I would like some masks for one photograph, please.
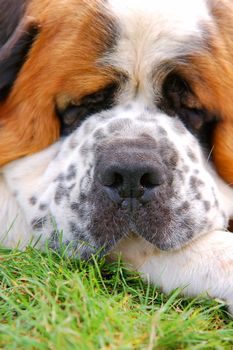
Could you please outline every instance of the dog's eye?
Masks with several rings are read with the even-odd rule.
[[[182,77],[175,73],[170,73],[166,79],[163,85],[162,92],[163,97],[161,102],[160,107],[163,111],[169,115],[174,116],[178,116],[184,123],[188,128],[194,131],[200,131],[206,123],[212,122],[215,117],[206,111],[202,106],[193,92],[187,81],[182,78]]]
[[[188,83],[182,77],[175,73],[171,73],[166,78],[162,88],[162,97],[163,95],[162,103],[162,107],[166,108],[168,112],[175,114],[182,108],[190,108],[192,109],[201,107],[194,95]]]
[[[168,76],[163,85],[162,92],[163,97],[159,106],[165,113],[171,116],[178,116],[185,126],[189,130],[199,138],[202,143],[210,147],[212,143],[212,136],[214,128],[219,119],[218,117],[204,108],[200,103],[187,82],[183,78],[176,74],[173,73]]]
[[[62,135],[67,135],[71,133],[75,129],[89,116],[107,109],[111,108],[114,102],[114,99],[117,88],[117,84],[112,84],[101,90],[91,94],[84,97],[79,101],[74,103],[74,102],[69,103],[65,108],[61,108],[57,107],[57,113],[61,121],[61,131]]]

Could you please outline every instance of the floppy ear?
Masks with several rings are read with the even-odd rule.
[[[0,16],[0,44],[4,43],[0,50],[0,101],[4,100],[8,95],[21,68],[26,59],[26,57],[35,37],[38,32],[36,25],[30,20],[26,21],[20,18],[23,14],[23,12],[26,2],[25,0],[15,1],[9,0],[0,0],[1,15]]]

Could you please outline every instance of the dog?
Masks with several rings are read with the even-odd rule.
[[[221,138],[229,139],[226,124],[231,124],[230,103],[230,53],[223,46],[230,43],[230,24],[231,2],[195,0],[187,2],[180,0],[158,2],[147,0],[147,6],[140,0],[76,1],[45,1],[29,2],[21,27],[27,31],[16,31],[11,40],[19,45],[6,43],[4,49],[5,72],[10,72],[12,47],[20,51],[25,43],[22,33],[30,36],[26,59],[13,79],[2,85],[3,102],[1,108],[3,137],[7,127],[15,138],[4,154],[2,164],[20,156],[27,155],[1,168],[1,215],[0,220],[1,242],[6,246],[24,248],[34,238],[41,250],[47,242],[54,249],[58,249],[62,239],[69,255],[74,251],[85,260],[98,251],[113,258],[120,253],[126,262],[167,292],[177,287],[184,287],[184,293],[194,296],[206,290],[211,297],[225,298],[233,313],[233,236],[227,229],[229,220],[233,215],[233,188],[219,176],[218,171],[229,183],[231,176],[230,164],[221,161],[232,153],[221,145]],[[48,147],[57,137],[60,132],[62,136],[59,141]],[[33,155],[28,155],[42,148],[46,149]],[[212,155],[217,165],[218,172],[212,160]],[[217,156],[221,151],[220,163]],[[17,123],[22,123],[19,131]]]

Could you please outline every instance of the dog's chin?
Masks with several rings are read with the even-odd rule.
[[[190,243],[194,238],[187,238],[187,232],[177,232],[174,230],[170,236],[176,235],[180,237],[179,241],[175,241],[168,237],[168,231],[144,232],[140,231],[134,224],[129,225],[132,229],[123,228],[122,234],[121,238],[118,234],[118,240],[114,239],[110,241],[105,243],[102,247],[101,251],[101,255],[109,254],[109,252],[113,250],[118,246],[119,242],[123,242],[129,238],[134,237],[145,242],[152,247],[157,250],[162,251],[174,251],[180,249]],[[104,236],[108,236],[110,234],[103,231],[100,233]]]
[[[178,231],[177,227],[172,228],[171,226],[164,223],[164,229],[159,230],[155,228],[156,223],[155,221],[152,228],[150,222],[148,226],[148,221],[138,220],[136,223],[132,218],[127,222],[124,217],[122,220],[124,222],[118,222],[113,220],[115,228],[117,226],[115,233],[109,226],[109,228],[104,225],[102,226],[100,221],[97,225],[99,230],[92,233],[92,237],[97,237],[96,242],[96,246],[95,250],[98,255],[103,256],[110,254],[111,251],[117,249],[119,243],[124,241],[131,237],[138,238],[136,239],[145,242],[152,247],[158,251],[172,251],[177,250],[183,247],[193,240],[194,232],[182,231]]]
[[[95,220],[95,224],[91,227],[95,229],[91,231],[91,235],[96,243],[96,250],[101,249],[101,254],[103,255],[107,254],[118,245],[120,241],[127,239],[129,237],[136,237],[146,242],[158,250],[165,251],[170,251],[179,249],[189,243],[195,235],[195,233],[192,229],[181,227],[180,223],[175,221],[171,218],[166,222],[160,216],[156,217],[157,216],[150,217],[147,212],[141,210],[134,212],[121,214],[117,217],[118,212],[111,218],[109,218],[109,223],[111,220],[111,225],[109,225],[103,220]]]

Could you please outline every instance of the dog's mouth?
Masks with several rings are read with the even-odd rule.
[[[104,246],[106,250],[110,249],[121,239],[128,236],[130,234],[134,234],[141,237],[161,250],[167,250],[179,248],[192,239],[197,229],[197,223],[192,217],[188,204],[186,203],[176,211],[173,207],[171,202],[167,200],[169,193],[169,188],[165,190],[157,193],[153,192],[154,198],[143,203],[136,198],[127,197],[118,202],[112,200],[104,193],[99,197],[98,191],[91,193],[95,193],[91,199],[91,203],[99,203],[94,205],[90,216],[91,218],[89,231],[97,244],[97,246]],[[205,221],[200,218],[198,225],[201,231],[205,225]]]

